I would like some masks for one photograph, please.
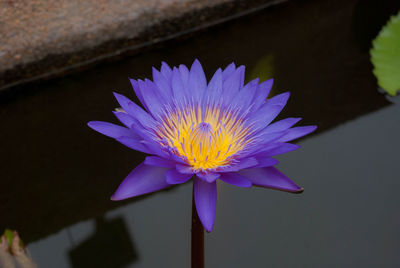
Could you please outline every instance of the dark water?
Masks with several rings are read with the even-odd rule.
[[[8,227],[18,230],[32,252],[33,257],[40,267],[188,267],[190,262],[191,183],[141,198],[114,203],[108,199],[125,176],[144,159],[144,154],[135,152],[89,129],[85,124],[92,119],[116,122],[111,112],[117,105],[110,92],[115,91],[134,98],[127,77],[138,78],[151,77],[151,66],[159,66],[163,60],[171,64],[189,64],[198,57],[209,76],[219,67],[233,62],[246,65],[247,77],[260,76],[264,78],[274,77],[276,82],[272,94],[288,90],[293,93],[283,116],[300,116],[304,118],[303,124],[318,124],[319,130],[313,135],[300,141],[302,149],[280,157],[279,168],[306,190],[302,195],[295,195],[258,188],[245,189],[219,183],[218,205],[214,231],[206,236],[206,267],[400,267],[399,165],[400,107],[391,104],[377,91],[368,54],[369,41],[392,11],[390,1],[374,6],[375,1],[292,1],[208,30],[183,40],[172,41],[152,50],[117,62],[105,63],[82,73],[29,86],[1,96],[0,117],[1,174],[0,187],[0,229]]]

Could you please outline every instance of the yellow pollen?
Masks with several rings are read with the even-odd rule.
[[[166,146],[174,148],[173,152],[178,156],[185,160],[194,170],[203,170],[214,169],[229,165],[238,153],[244,149],[247,144],[251,142],[251,139],[247,139],[249,132],[249,128],[244,126],[244,120],[234,111],[230,111],[217,106],[206,106],[203,111],[199,105],[194,105],[178,110],[169,110],[163,119],[163,123],[159,125],[156,133],[160,142]]]

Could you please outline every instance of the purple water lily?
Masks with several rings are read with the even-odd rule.
[[[93,129],[120,142],[130,148],[150,155],[126,177],[112,197],[112,200],[120,200],[156,191],[177,184],[185,183],[194,177],[194,198],[199,218],[207,231],[211,231],[214,223],[217,195],[216,179],[219,179],[227,183],[241,187],[259,186],[291,192],[301,192],[302,189],[274,167],[278,162],[274,156],[298,149],[300,146],[288,142],[315,131],[316,126],[291,127],[302,118],[288,118],[270,124],[284,107],[289,97],[288,92],[267,99],[273,83],[272,79],[261,83],[256,79],[244,85],[245,67],[241,66],[237,67],[232,63],[223,70],[218,68],[208,84],[200,62],[196,59],[190,69],[183,65],[171,68],[163,62],[160,71],[153,68],[153,80],[130,80],[134,90],[144,109],[120,94],[114,94],[121,108],[115,115],[126,127],[120,126],[105,122],[93,121],[87,124]]]

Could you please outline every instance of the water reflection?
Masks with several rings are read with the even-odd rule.
[[[132,263],[137,260],[138,255],[131,240],[127,226],[123,219],[124,218],[114,218],[109,220],[101,218],[97,218],[95,226],[95,231],[92,235],[76,246],[69,252],[69,255],[72,267],[76,268],[99,267],[111,267],[120,268]]]
[[[160,192],[148,198],[143,198],[121,207],[110,210],[101,217],[101,221],[94,219],[80,222],[67,227],[52,235],[29,244],[28,245],[34,259],[40,268],[51,267],[63,268],[74,267],[190,267],[190,248],[191,182],[179,187],[175,187],[170,191]]]

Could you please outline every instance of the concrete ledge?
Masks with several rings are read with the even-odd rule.
[[[129,52],[135,51],[152,44],[206,27],[227,19],[238,16],[263,7],[281,2],[282,0],[139,0],[132,1],[126,0],[113,1],[101,0],[74,1],[64,0],[57,1],[45,0],[6,0],[0,2],[0,90],[31,81],[63,74],[88,65]]]

